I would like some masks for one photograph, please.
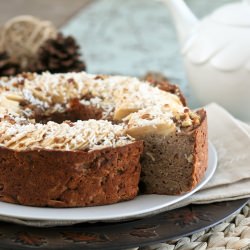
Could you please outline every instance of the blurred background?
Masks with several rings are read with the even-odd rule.
[[[0,6],[1,12],[0,19],[0,23],[3,24],[9,19],[18,15],[25,14],[33,15],[39,18],[52,21],[64,34],[74,36],[79,44],[85,61],[87,65],[87,71],[91,73],[121,74],[139,76],[144,75],[148,70],[162,72],[180,86],[187,96],[191,106],[195,106],[196,102],[193,98],[189,98],[189,90],[179,54],[177,41],[173,25],[170,19],[168,10],[160,1],[148,0],[54,0],[10,0],[8,1],[0,1]],[[236,1],[228,0],[186,0],[186,2],[198,17],[202,17],[223,4]]]

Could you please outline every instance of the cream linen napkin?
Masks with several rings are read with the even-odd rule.
[[[216,202],[218,201],[233,200],[250,197],[250,126],[247,124],[237,120],[224,109],[220,106],[214,103],[213,103],[205,107],[208,117],[208,128],[209,140],[212,142],[216,149],[218,157],[218,165],[215,173],[211,180],[199,191],[188,198],[172,206],[168,207],[169,210],[191,204],[200,204]]]
[[[211,180],[199,191],[188,198],[178,203],[163,210],[164,211],[185,206],[192,203],[210,203],[218,201],[241,199],[242,198],[250,197],[250,126],[233,118],[228,112],[218,105],[213,103],[205,107],[208,115],[208,128],[209,138],[217,150],[218,158],[218,165],[215,173]],[[0,216],[0,220],[33,226],[42,227],[46,227],[60,225],[68,225],[76,223],[71,221],[64,222],[46,221],[30,221],[11,218],[3,216]]]

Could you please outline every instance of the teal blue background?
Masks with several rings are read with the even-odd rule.
[[[188,85],[185,75],[180,56],[178,43],[173,25],[170,19],[168,10],[162,2],[151,0],[101,0],[94,1],[71,20],[62,29],[65,34],[70,34],[75,36],[81,46],[82,52],[87,63],[89,73],[120,74],[138,76],[145,74],[149,70],[158,71],[162,72],[180,86],[187,96],[190,104],[194,107],[196,104]],[[197,17],[201,18],[208,14],[218,7],[230,2],[236,2],[231,0],[188,0],[186,1]]]

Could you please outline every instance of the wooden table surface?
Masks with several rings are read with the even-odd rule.
[[[0,24],[4,23],[8,20],[18,15],[23,15],[27,14],[36,16],[42,19],[46,19],[51,20],[58,28],[64,24],[80,10],[87,6],[90,2],[94,2],[94,0],[36,0],[0,0]]]

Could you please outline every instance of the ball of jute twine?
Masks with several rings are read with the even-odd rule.
[[[133,248],[133,250],[237,250],[250,250],[250,201],[241,211],[241,212],[234,215],[222,223],[218,224],[218,225],[207,230],[201,231],[192,235],[193,236],[186,237],[176,240],[149,246],[145,247]]]
[[[41,20],[32,16],[25,15],[16,17],[8,21],[1,27],[0,32],[0,50],[5,51],[12,57],[18,60],[22,67],[24,68],[34,59],[39,48],[44,42],[46,40],[50,38],[56,38],[57,30],[51,22]]]

